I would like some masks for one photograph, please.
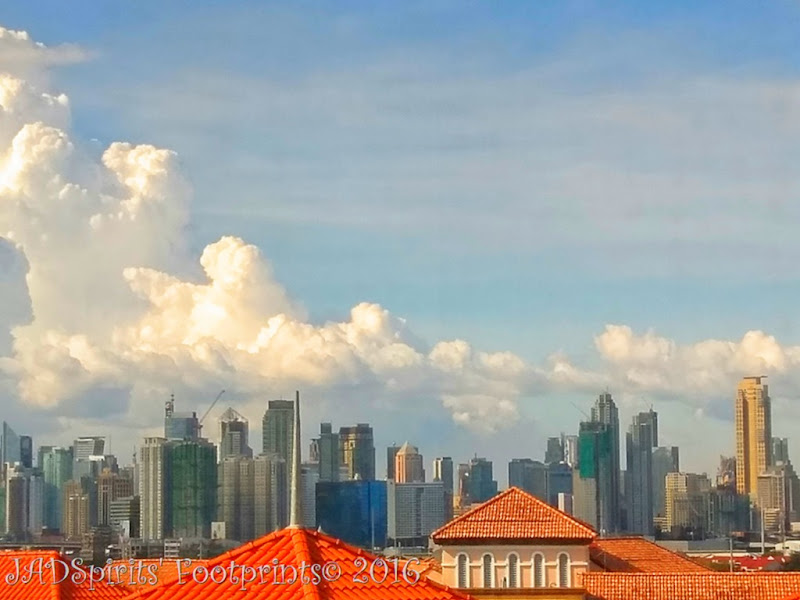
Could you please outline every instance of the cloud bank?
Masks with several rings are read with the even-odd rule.
[[[594,340],[598,363],[591,367],[576,364],[567,356],[557,352],[539,366],[508,352],[482,352],[463,340],[445,340],[428,345],[418,340],[404,320],[374,302],[359,303],[342,322],[311,323],[304,309],[276,279],[269,262],[255,245],[228,235],[205,247],[197,263],[185,250],[191,193],[173,152],[147,145],[112,143],[99,157],[71,134],[69,98],[44,88],[48,66],[81,59],[86,54],[73,47],[50,49],[32,41],[27,34],[0,29],[0,155],[0,234],[9,249],[3,286],[21,286],[19,265],[26,265],[24,283],[29,306],[3,312],[0,327],[11,328],[11,350],[0,358],[0,370],[26,405],[71,419],[97,414],[149,421],[144,413],[158,415],[151,402],[176,386],[199,391],[216,384],[251,399],[251,417],[263,412],[264,390],[306,388],[373,394],[376,400],[399,404],[433,398],[460,425],[478,432],[495,432],[518,422],[521,404],[559,392],[594,393],[604,387],[632,396],[645,395],[679,401],[697,410],[715,413],[730,400],[735,380],[745,374],[776,374],[799,390],[800,347],[785,347],[765,332],[749,331],[738,341],[709,340],[683,345],[650,331],[639,333],[624,325],[609,325]]]

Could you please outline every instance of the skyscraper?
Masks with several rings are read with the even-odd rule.
[[[618,410],[610,392],[601,393],[591,410],[592,422],[604,424],[608,428],[610,439],[610,467],[607,471],[608,482],[603,481],[598,490],[608,490],[607,508],[609,512],[607,524],[614,527],[608,531],[619,531],[621,515],[620,496],[622,489],[620,483],[621,472],[620,467],[620,431]],[[607,492],[603,491],[603,496]]]
[[[134,495],[132,479],[125,478],[118,473],[113,472],[106,468],[97,479],[97,510],[98,512],[96,521],[98,525],[110,525],[110,507],[112,502],[122,498],[130,497]]]
[[[397,452],[395,458],[395,475],[394,480],[398,483],[425,483],[425,474],[423,457],[419,452],[417,448],[405,442]]]
[[[61,532],[67,539],[76,540],[82,540],[83,535],[89,532],[91,523],[90,517],[91,507],[91,500],[89,491],[85,489],[81,482],[70,480],[64,485],[62,505],[63,504]]]
[[[5,531],[12,539],[20,541],[30,541],[34,535],[40,535],[42,526],[43,482],[40,471],[24,467],[21,462],[7,463],[5,491],[5,513],[6,517]]]
[[[169,400],[165,404],[165,422],[164,437],[168,440],[198,439],[200,432],[200,425],[197,417],[196,412],[175,412],[175,404],[174,395],[171,395]]]
[[[333,432],[332,423],[320,423],[320,434],[317,443],[319,458],[319,481],[338,481],[341,464],[341,455],[339,445],[339,438],[338,434]]]
[[[498,491],[497,481],[493,480],[493,463],[485,458],[480,458],[476,456],[469,462],[468,491],[468,495],[471,503],[481,503],[490,499],[496,495]]]
[[[440,457],[433,460],[433,482],[441,481],[443,484],[445,508],[445,522],[449,522],[453,517],[454,474],[454,467],[452,457]]]
[[[192,440],[188,439],[172,442],[168,457],[170,478],[168,483],[171,502],[171,536],[181,538],[210,538],[210,529],[216,513],[217,477],[216,449],[214,444],[205,439],[200,438]]]
[[[559,437],[551,437],[547,439],[547,443],[544,462],[547,464],[554,463],[559,463],[564,461],[564,452],[563,439],[560,435]]]
[[[754,501],[757,493],[759,475],[772,465],[771,402],[768,392],[768,386],[761,381],[766,377],[744,377],[738,386],[735,407],[736,433],[736,475],[737,491],[741,494],[748,494]]]
[[[289,521],[289,496],[286,460],[274,453],[267,453],[254,458],[254,477],[255,481],[254,498],[254,534],[256,538],[287,526]]]
[[[537,497],[547,503],[549,496],[548,473],[547,465],[529,458],[523,459],[512,459],[508,465],[508,481],[509,487],[517,487]]]
[[[790,462],[788,446],[788,438],[782,438],[772,437],[772,463],[774,464]]]
[[[249,457],[237,455],[223,458],[219,464],[218,487],[218,507],[217,520],[225,523],[226,538],[244,543],[254,539],[254,489],[255,483],[254,460]]]
[[[389,545],[412,547],[427,547],[430,534],[445,523],[445,498],[443,482],[423,483],[405,483],[389,480],[387,484],[388,541]]]
[[[43,512],[44,527],[54,530],[60,530],[62,522],[62,513],[64,490],[65,483],[72,479],[73,457],[72,449],[57,447],[50,447],[40,453],[39,467],[43,476],[43,495],[44,499]]]
[[[226,458],[237,456],[247,456],[252,457],[253,452],[249,445],[249,421],[232,408],[228,408],[222,415],[219,420],[220,424],[220,462]]]
[[[86,436],[75,439],[73,446],[73,457],[74,461],[88,461],[94,456],[103,456],[105,449],[105,438],[98,436]]]
[[[171,522],[171,514],[172,502],[170,497],[171,485],[169,485],[170,474],[169,445],[165,438],[145,438],[143,445],[140,449],[137,465],[139,472],[140,520],[140,534],[144,540],[163,540],[168,533]]]
[[[626,435],[627,469],[626,484],[626,498],[628,510],[628,530],[633,533],[638,533],[644,535],[651,535],[653,528],[653,449],[657,444],[657,413],[651,410],[634,416],[629,431]]]
[[[615,449],[613,427],[599,421],[580,423],[578,467],[573,471],[573,507],[575,516],[591,524],[604,536],[620,531],[619,488],[618,470],[614,467],[619,463],[613,459]]]
[[[711,493],[711,482],[705,474],[683,473],[669,473],[666,478],[666,521],[668,530],[690,530],[695,537],[701,538],[708,531]]]
[[[658,447],[653,450],[652,458],[653,488],[652,496],[653,500],[653,511],[654,517],[666,518],[666,474],[680,471],[679,451],[678,447],[673,446],[671,447]]]
[[[564,461],[568,465],[573,468],[578,464],[578,436],[574,435],[565,435],[567,436],[562,436],[563,440],[562,444],[564,449]]]
[[[370,481],[375,480],[375,448],[372,428],[369,424],[361,423],[353,427],[342,427],[339,431],[339,440],[341,456],[341,463],[346,467],[349,479],[354,480]]]
[[[396,468],[396,456],[401,447],[393,443],[391,446],[387,447],[387,458],[386,479],[391,481],[395,479],[396,475],[395,466]]]
[[[290,400],[273,400],[268,402],[268,407],[264,415],[262,425],[262,454],[278,455],[284,462],[284,467],[280,472],[286,480],[279,483],[279,488],[288,496],[282,501],[282,505],[288,507],[289,483],[292,477],[291,450],[293,437],[294,417],[294,402]]]

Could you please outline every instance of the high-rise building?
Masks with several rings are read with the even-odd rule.
[[[720,462],[717,473],[716,480],[716,486],[723,488],[736,490],[736,456],[731,457],[720,456]]]
[[[335,482],[318,482],[316,489],[316,509],[317,523],[324,533],[348,543],[366,549],[381,548],[386,547],[388,514],[387,499],[387,482],[371,480],[350,480]]]
[[[709,530],[709,521],[711,490],[711,482],[705,474],[683,473],[669,473],[666,477],[666,524],[669,531],[684,533],[690,531],[694,539],[702,539]]]
[[[43,511],[43,518],[44,526],[51,530],[60,530],[62,522],[62,511],[65,483],[72,479],[73,456],[72,449],[60,447],[46,447],[39,455],[39,464],[43,477],[43,496],[44,500]]]
[[[457,493],[458,501],[457,503],[459,508],[464,508],[473,503],[469,495],[469,487],[470,465],[463,463],[458,464],[457,477]]]
[[[23,466],[21,462],[6,463],[5,496],[5,533],[15,541],[30,541],[33,537],[41,534],[43,523],[42,515],[43,499],[43,481],[40,471]]]
[[[652,535],[653,527],[654,508],[653,495],[653,448],[657,446],[657,413],[652,410],[634,416],[629,430],[626,436],[627,470],[626,479],[626,492],[628,527],[629,532],[645,535]]]
[[[339,446],[339,438],[338,434],[333,432],[331,423],[321,423],[320,428],[320,436],[316,440],[318,448],[319,458],[319,481],[338,481],[341,468],[341,454]]]
[[[33,468],[33,441],[31,437],[23,434],[20,438],[20,462],[24,468],[30,469]]]
[[[493,463],[486,459],[475,456],[469,463],[468,490],[468,496],[471,503],[482,503],[494,497],[498,492],[498,487],[497,482],[493,478]]]
[[[91,500],[90,491],[86,489],[85,482],[70,480],[64,485],[61,533],[69,540],[82,540],[83,536],[91,529]]]
[[[578,465],[578,436],[574,435],[565,435],[567,436],[562,436],[563,440],[562,444],[564,449],[564,462],[572,468]]]
[[[547,439],[547,443],[544,462],[547,464],[564,462],[564,454],[563,437],[559,436],[560,437],[550,437]]]
[[[751,496],[752,501],[756,499],[759,475],[772,465],[771,402],[768,392],[768,386],[761,381],[766,377],[744,377],[738,386],[735,407],[736,433],[736,476],[737,492]]]
[[[547,466],[548,471],[547,475],[548,489],[548,495],[547,502],[552,506],[559,508],[559,496],[568,495],[570,499],[570,515],[572,510],[573,478],[573,469],[565,462],[560,463],[552,463]]]
[[[425,474],[423,457],[419,452],[417,448],[405,442],[396,454],[395,459],[396,463],[394,476],[392,479],[399,483],[425,483]]]
[[[175,412],[175,400],[173,394],[165,404],[165,416],[164,437],[168,440],[193,440],[198,438],[200,434],[200,426],[196,412]]]
[[[264,415],[262,423],[262,454],[278,455],[284,462],[284,467],[280,472],[285,479],[277,486],[287,495],[280,505],[288,507],[289,503],[289,485],[292,475],[291,449],[294,432],[294,402],[290,400],[273,400],[268,402],[268,407]]]
[[[21,443],[20,438],[5,420],[2,424],[2,434],[0,438],[0,465],[5,465],[9,463],[21,463]]]
[[[319,473],[317,465],[306,463],[301,466],[300,488],[301,496],[301,506],[302,526],[308,528],[316,528],[316,486],[319,481]]]
[[[254,458],[237,455],[224,458],[219,464],[217,521],[225,523],[226,538],[243,543],[255,539],[255,497],[255,465]]]
[[[387,447],[387,457],[386,480],[395,480],[396,476],[396,457],[401,447],[393,443],[391,446]]]
[[[679,448],[675,446],[670,447],[658,447],[653,450],[652,455],[653,489],[652,493],[653,511],[654,517],[666,518],[666,477],[668,473],[680,472]]]
[[[354,480],[370,481],[375,480],[375,448],[372,427],[368,424],[360,423],[353,427],[342,427],[339,431],[339,441],[342,465],[346,466],[349,479]]]
[[[165,438],[145,438],[143,446],[139,450],[139,455],[137,465],[139,473],[140,519],[140,534],[143,540],[162,540],[169,536],[172,521],[171,517],[172,501],[170,495],[171,489],[169,468],[171,464],[169,457],[170,446]]]
[[[253,451],[249,444],[249,424],[248,420],[232,408],[228,408],[222,415],[219,420],[220,424],[220,462],[226,458],[238,456],[253,457]]]
[[[445,523],[445,496],[443,482],[426,483],[420,482],[406,483],[389,480],[387,484],[388,544],[401,547],[427,547],[430,534]]]
[[[575,516],[589,523],[603,535],[620,532],[619,490],[619,473],[616,468],[618,462],[614,460],[615,445],[613,427],[601,421],[593,421],[580,423],[578,467],[573,471],[573,508]]]
[[[199,438],[171,442],[169,454],[169,495],[172,505],[170,510],[171,518],[171,536],[178,538],[210,538],[211,522],[215,519],[216,509],[217,479],[216,446],[206,439]]]
[[[139,527],[140,519],[140,502],[138,496],[131,496],[111,501],[109,509],[109,525],[126,539],[135,539],[140,537]]]
[[[128,478],[123,477],[118,473],[113,472],[109,469],[105,469],[97,479],[97,517],[96,521],[98,525],[110,525],[110,507],[112,502],[121,498],[130,497],[134,495],[133,484],[133,480]]]
[[[508,465],[508,483],[509,487],[517,487],[538,498],[546,502],[549,498],[548,465],[529,458],[515,458],[510,461]]]
[[[449,522],[453,517],[454,483],[454,468],[452,457],[440,457],[433,460],[433,482],[443,482],[445,509],[445,522]]]
[[[275,453],[261,454],[254,459],[254,511],[255,515],[254,524],[254,537],[257,538],[287,526],[289,521],[289,493],[286,474],[287,468],[285,459]]]
[[[96,456],[103,456],[105,451],[105,438],[97,436],[87,436],[78,438],[74,441],[73,448],[73,457],[74,461],[87,461]]]
[[[610,437],[610,457],[611,463],[607,473],[604,477],[608,477],[608,482],[602,481],[598,491],[605,497],[605,490],[608,490],[607,508],[608,512],[607,523],[611,528],[608,532],[619,532],[621,522],[621,509],[620,496],[622,489],[621,484],[620,455],[620,431],[618,410],[610,392],[600,394],[591,411],[592,422],[604,424],[608,428]],[[583,455],[579,449],[579,463]]]
[[[772,463],[774,464],[790,462],[788,444],[788,438],[782,438],[772,437]]]

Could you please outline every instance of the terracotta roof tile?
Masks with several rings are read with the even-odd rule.
[[[421,577],[417,582],[417,572],[407,571],[408,581],[403,577],[403,561],[399,561],[398,573],[395,578],[393,563],[388,560],[389,572],[385,582],[379,582],[384,572],[383,568],[374,562],[378,557],[318,532],[297,528],[289,528],[274,533],[208,561],[199,571],[192,573],[181,572],[180,578],[154,587],[142,587],[133,592],[128,600],[280,600],[466,600],[471,597]],[[315,565],[318,570],[305,570],[306,581],[300,568],[304,560],[307,565]],[[213,570],[219,580],[202,582],[205,575]],[[245,572],[256,580],[246,584],[241,583],[241,575]],[[285,577],[281,577],[275,565],[286,567]],[[292,568],[298,569],[299,578],[292,578]],[[274,567],[259,573],[256,568]],[[235,580],[229,575],[233,563]],[[375,565],[372,579],[369,566]]]
[[[596,537],[596,532],[588,525],[559,510],[518,488],[511,487],[484,503],[468,511],[437,530],[431,536],[436,543],[447,541],[496,539],[579,540],[588,542]]]
[[[591,600],[785,600],[788,595],[800,593],[800,573],[586,573],[581,580]]]
[[[711,572],[707,568],[681,554],[672,551],[641,537],[623,537],[619,538],[598,538],[590,546],[590,555],[593,562],[607,571],[620,572],[677,573],[684,572]]]
[[[106,580],[91,583],[84,569],[85,577],[80,576],[70,563],[71,559],[65,558],[55,551],[0,551],[0,599],[5,600],[118,600],[128,595],[131,591],[124,586],[110,585]]]

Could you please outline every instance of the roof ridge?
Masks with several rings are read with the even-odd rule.
[[[464,520],[480,509],[482,509],[496,502],[501,498],[509,494],[513,490],[519,488],[513,487],[509,487],[486,501],[470,509],[431,533],[430,537],[435,537],[443,530]]]
[[[310,565],[313,564],[311,553],[311,549],[307,535],[307,531],[303,528],[298,526],[287,528],[297,557],[304,564]],[[322,600],[316,585],[311,579],[305,579],[305,575],[299,575],[303,598],[310,600]]]
[[[459,524],[467,524],[470,520],[479,521],[481,519],[475,519],[475,515],[481,511],[487,511],[494,505],[511,496],[516,496],[531,504],[541,510],[550,518],[555,519],[557,518],[577,528],[583,535],[573,537],[583,539],[587,537],[593,539],[597,537],[597,532],[588,524],[564,512],[516,486],[511,486],[491,498],[485,502],[478,505],[434,531],[430,536],[435,540],[452,528],[457,528]],[[487,517],[486,522],[499,520],[495,517]],[[515,519],[506,519],[510,522]]]

